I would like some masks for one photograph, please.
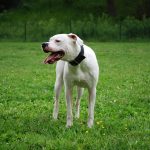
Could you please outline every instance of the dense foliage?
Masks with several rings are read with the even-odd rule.
[[[3,41],[46,41],[51,36],[60,33],[70,33],[70,32],[78,34],[82,39],[86,40],[107,41],[115,41],[142,40],[146,40],[150,39],[150,19],[147,19],[139,20],[132,17],[128,17],[121,21],[115,22],[112,18],[107,16],[108,15],[103,15],[102,17],[98,17],[96,22],[92,15],[88,16],[90,17],[85,18],[82,20],[76,20],[68,19],[68,21],[62,21],[52,18],[45,20],[40,20],[32,21],[32,20],[20,22],[1,22],[0,25],[0,40]]]
[[[0,6],[1,11],[12,8],[16,7],[19,8],[29,11],[37,10],[44,11],[47,9],[49,10],[53,9],[55,10],[59,9],[59,11],[64,11],[67,9],[65,8],[74,10],[74,13],[80,14],[81,13],[86,13],[84,14],[90,13],[94,15],[99,16],[103,14],[101,13],[105,13],[111,16],[116,17],[120,17],[133,16],[137,18],[142,18],[143,16],[150,17],[150,9],[149,0],[103,0],[78,0],[36,0],[36,3],[35,0],[10,0],[4,1],[6,0],[1,0],[1,8]]]
[[[149,0],[91,0],[43,0],[37,0],[36,2],[33,0],[7,0],[9,1],[2,0],[0,10],[1,8],[0,19],[0,40],[15,41],[40,41],[48,39],[48,37],[54,34],[60,33],[64,33],[73,32],[77,34],[87,40],[99,40],[104,41],[121,40],[150,39],[150,9]]]

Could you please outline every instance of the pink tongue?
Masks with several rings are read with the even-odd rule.
[[[50,55],[45,59],[44,63],[46,64],[49,63],[51,64],[60,59],[60,55],[58,53],[54,53]]]

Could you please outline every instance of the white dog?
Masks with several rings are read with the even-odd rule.
[[[44,63],[47,64],[52,64],[56,62],[57,60],[56,72],[55,93],[55,100],[53,114],[53,118],[56,119],[58,118],[59,101],[58,101],[62,85],[64,80],[66,98],[67,110],[67,122],[66,126],[70,128],[73,124],[72,105],[72,95],[73,87],[77,85],[77,90],[78,94],[76,102],[76,117],[79,118],[79,113],[80,101],[81,95],[82,97],[83,88],[87,88],[89,93],[88,114],[88,127],[92,127],[94,120],[94,110],[96,95],[96,86],[98,81],[99,73],[99,68],[97,60],[95,54],[93,50],[87,46],[83,44],[83,41],[76,35],[71,33],[69,34],[59,34],[54,36],[50,38],[49,42],[46,42],[42,44],[43,51],[47,53],[50,52],[52,53],[45,59]]]

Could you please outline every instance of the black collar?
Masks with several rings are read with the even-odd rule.
[[[86,57],[84,55],[84,48],[82,44],[81,49],[81,50],[78,56],[73,60],[69,62],[72,66],[76,66],[82,62],[82,59],[83,61]]]

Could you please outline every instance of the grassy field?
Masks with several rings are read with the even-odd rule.
[[[59,120],[55,122],[52,118],[53,102],[53,90],[55,79],[55,65],[45,65],[42,63],[47,54],[43,53],[40,48],[40,43],[14,43],[1,43],[0,46],[0,150],[11,149],[16,149],[20,150],[25,149],[39,149],[46,150],[44,149],[73,150],[101,150],[130,150],[134,149],[139,150],[146,150],[150,149],[150,43],[88,43],[95,51],[100,65],[101,71],[100,79],[97,88],[97,97],[95,111],[95,126],[91,129],[87,129],[87,90],[84,94],[81,103],[81,116],[79,120],[74,119],[74,126],[69,129],[65,129],[66,117],[66,109],[64,96],[64,92],[62,92],[60,103],[60,107]],[[74,93],[74,100],[76,95]]]

